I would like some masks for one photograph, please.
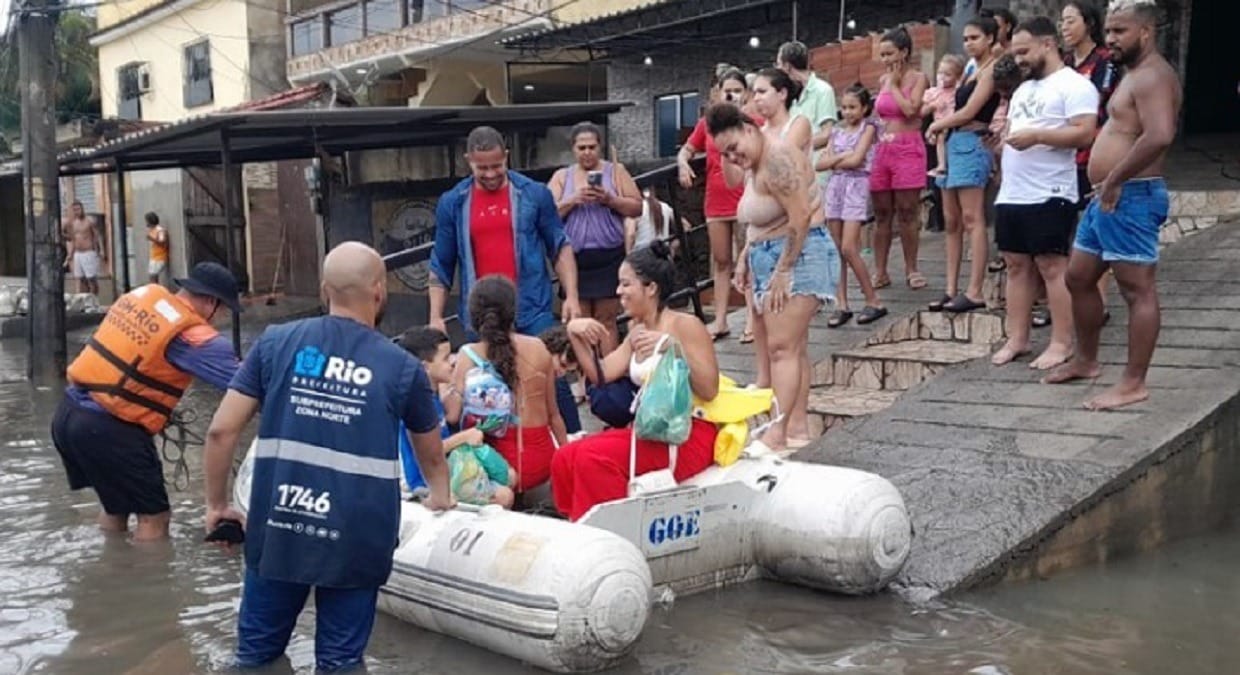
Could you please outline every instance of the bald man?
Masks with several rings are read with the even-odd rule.
[[[383,262],[376,250],[351,241],[334,248],[324,259],[321,290],[329,315],[266,328],[249,352],[210,424],[205,448],[206,528],[210,533],[228,519],[246,523],[244,583],[238,625],[237,666],[247,668],[271,663],[284,652],[309,592],[314,589],[317,614],[315,645],[317,668],[326,671],[360,666],[374,621],[378,588],[388,580],[398,539],[400,506],[399,459],[391,433],[403,421],[431,492],[423,505],[438,511],[452,506],[437,413],[429,380],[420,362],[375,330],[387,301]],[[229,503],[227,484],[239,435],[261,405],[261,412],[247,517]]]

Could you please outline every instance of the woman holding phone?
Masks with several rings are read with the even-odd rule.
[[[583,121],[572,128],[570,135],[576,164],[556,171],[548,185],[556,201],[566,234],[574,250],[578,271],[578,294],[583,315],[595,319],[607,327],[618,343],[619,337],[616,321],[620,306],[617,298],[618,270],[626,255],[624,218],[640,218],[642,211],[642,198],[635,182],[622,164],[604,161],[602,157],[602,133],[596,125]]]

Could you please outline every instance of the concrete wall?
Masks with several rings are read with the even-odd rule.
[[[96,8],[97,26],[98,30],[102,30],[157,5],[161,4],[166,0],[116,0],[113,2],[101,3]]]
[[[283,0],[246,0],[246,24],[249,40],[248,67],[249,71],[247,100],[259,99],[289,88],[286,72],[287,47]]]
[[[1224,525],[1240,505],[1240,493],[1234,489],[1240,477],[1240,396],[1233,396],[1184,434],[1099,491],[1092,503],[1052,524],[1043,538],[1012,554],[1014,560],[1009,559],[979,571],[966,587],[997,580],[1020,581],[1043,579],[1067,569],[1100,564],[1129,555],[1153,550],[1174,540],[1215,530]]]
[[[470,105],[482,97],[491,105],[502,105],[508,103],[505,66],[501,63],[465,60],[439,60],[429,72],[427,82],[422,83],[416,95],[408,98],[409,107]]]
[[[182,172],[176,169],[153,171],[131,172],[126,174],[127,184],[126,212],[128,228],[131,284],[135,286],[145,281],[149,249],[143,217],[148,211],[153,211],[159,215],[161,223],[167,228],[169,235],[169,267],[171,277],[183,277],[187,271],[186,265],[188,245],[182,201]],[[114,273],[120,278],[119,246],[115,246],[116,254],[113,261]],[[113,221],[117,222],[117,213],[113,213]]]
[[[98,46],[99,65],[102,90],[102,110],[105,117],[117,116],[118,70],[131,62],[146,62],[150,70],[152,90],[141,97],[142,120],[175,121],[189,115],[238,104],[248,100],[251,80],[249,73],[249,46],[246,28],[248,13],[245,0],[220,0],[188,7],[151,25]],[[187,110],[183,104],[183,47],[205,38],[210,40],[213,95],[212,103]]]

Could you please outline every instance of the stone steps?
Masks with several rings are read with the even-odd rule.
[[[901,392],[863,389],[836,385],[828,385],[811,388],[808,409],[810,420],[811,434],[822,435],[834,427],[855,418],[862,417],[882,411],[894,403]]]
[[[832,356],[833,384],[854,388],[889,391],[904,391],[943,371],[946,367],[986,356],[990,350],[990,345],[923,339],[894,343],[870,345],[861,348],[841,351]]]

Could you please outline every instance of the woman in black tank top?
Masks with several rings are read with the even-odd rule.
[[[928,142],[935,143],[939,134],[947,133],[947,175],[937,180],[942,181],[947,258],[946,292],[942,299],[929,305],[931,311],[963,312],[984,308],[983,283],[989,249],[986,234],[985,211],[985,189],[993,170],[993,155],[983,142],[1001,100],[993,81],[994,46],[998,36],[998,26],[993,18],[978,17],[967,23],[964,30],[964,48],[977,62],[977,68],[956,91],[956,112],[932,124],[927,131]],[[959,291],[959,276],[963,253],[964,232],[969,234],[971,262],[968,286],[963,293]]]

